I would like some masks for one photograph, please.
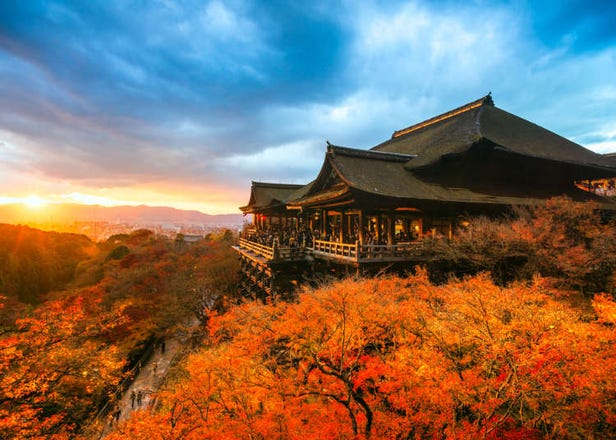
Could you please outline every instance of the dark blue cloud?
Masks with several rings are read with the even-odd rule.
[[[1,0],[0,5],[0,141],[10,141],[24,151],[20,159],[44,175],[81,181],[94,174],[98,185],[107,175],[110,184],[161,178],[206,182],[217,180],[232,184],[242,172],[240,179],[310,177],[317,172],[326,140],[354,147],[367,147],[385,139],[392,131],[470,101],[493,89],[497,105],[561,132],[567,128],[580,139],[610,145],[615,129],[605,120],[614,110],[613,52],[615,7],[601,2],[461,1],[317,1],[305,2],[241,0],[133,0]],[[573,113],[583,95],[594,97],[586,101],[588,121]],[[264,160],[276,165],[264,168]]]
[[[289,102],[311,99],[323,93],[324,85],[330,85],[338,80],[344,43],[344,34],[330,16],[306,15],[295,6],[284,8],[273,3],[249,4],[231,11],[240,11],[247,20],[238,22],[231,35],[226,35],[218,29],[208,32],[208,18],[199,19],[204,2],[181,2],[168,7],[161,3],[91,1],[85,2],[27,2],[10,0],[0,4],[2,48],[43,66],[55,78],[87,96],[94,96],[103,103],[115,109],[113,100],[116,94],[125,99],[155,103],[162,102],[172,106],[203,108],[237,106],[233,111],[241,111],[249,104],[257,104],[265,98]],[[249,23],[251,18],[258,18],[257,29]]]
[[[8,0],[0,5],[0,50],[4,51],[4,64],[11,57],[36,67],[49,85],[48,90],[37,90],[36,99],[52,101],[63,110],[97,119],[97,124],[109,124],[111,128],[155,142],[167,140],[148,138],[148,133],[135,133],[135,120],[168,125],[181,124],[183,120],[201,121],[217,132],[202,141],[210,150],[221,144],[235,148],[254,148],[260,141],[254,137],[261,131],[255,116],[267,105],[294,105],[304,102],[335,99],[344,92],[345,79],[341,77],[345,40],[344,32],[331,15],[314,10],[309,14],[297,7],[274,3],[210,2],[136,2],[114,1],[62,2]],[[32,79],[15,76],[6,79],[15,85],[9,94],[22,94]],[[231,132],[236,132],[239,120],[251,137],[231,139]],[[67,96],[58,100],[58,94]],[[30,112],[29,117],[38,118]]]
[[[578,53],[591,52],[607,48],[616,44],[616,2],[601,0],[547,0],[545,1],[529,1],[527,6],[531,9],[530,16],[533,25],[533,29],[538,39],[548,47],[552,47],[565,44],[569,46],[570,50]]]

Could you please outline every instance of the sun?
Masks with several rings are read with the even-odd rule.
[[[23,203],[29,208],[34,209],[40,209],[46,206],[48,203],[46,200],[39,197],[35,195],[29,195],[29,196],[23,199]]]

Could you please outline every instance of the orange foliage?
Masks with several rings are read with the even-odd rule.
[[[490,271],[494,279],[502,283],[515,279],[530,279],[536,274],[551,278],[554,284],[562,290],[574,288],[583,292],[616,291],[616,224],[603,220],[597,205],[593,203],[577,203],[565,198],[556,198],[531,209],[518,209],[516,219],[494,220],[483,218],[472,219],[469,226],[459,230],[452,243],[441,243],[445,256],[467,265],[477,271]]]
[[[155,414],[139,412],[109,437],[142,439],[337,438],[579,438],[606,438],[616,436],[616,349],[616,329],[611,321],[616,305],[605,296],[595,300],[599,320],[581,320],[576,311],[552,299],[540,284],[497,287],[484,276],[440,286],[431,286],[424,272],[407,279],[393,278],[345,282],[303,293],[297,304],[244,304],[221,316],[210,316],[211,344],[186,362],[186,377],[158,395],[162,408]]]
[[[105,400],[107,391],[119,382],[123,363],[114,346],[109,346],[103,336],[118,323],[122,323],[122,314],[103,310],[100,306],[101,292],[91,288],[77,296],[55,301],[50,301],[26,318],[16,320],[17,329],[0,339],[0,430],[5,438],[16,438],[45,437],[60,433],[75,431],[89,414],[91,407]]]
[[[83,237],[29,230],[25,232],[41,237],[41,244],[57,240],[76,275],[72,280],[69,272],[64,281],[73,286],[71,290],[47,293],[46,301],[34,308],[25,306],[9,288],[5,297],[0,295],[0,438],[62,438],[86,431],[96,412],[115,397],[116,386],[129,374],[124,367],[134,365],[146,350],[148,342],[187,320],[194,313],[201,317],[229,292],[237,271],[228,257],[233,253],[229,246],[221,247],[218,242],[204,242],[180,250],[172,240],[155,237],[150,231],[140,230],[129,235],[112,237],[108,242],[99,244],[99,249],[91,259],[78,262],[70,251],[82,258],[83,241],[92,246],[91,242]],[[50,249],[47,253],[59,268],[64,267],[64,260]],[[15,255],[29,262],[29,254]],[[31,267],[35,273],[44,265]],[[205,293],[198,290],[205,287],[209,290]]]

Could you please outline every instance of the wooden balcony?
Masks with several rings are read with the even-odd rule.
[[[297,261],[305,259],[306,253],[306,248],[273,246],[267,246],[244,238],[240,238],[238,244],[235,248],[237,251],[249,257],[262,263],[275,262]]]
[[[425,242],[420,241],[385,245],[365,244],[361,245],[357,243],[353,244],[315,240],[312,248],[267,246],[240,237],[238,246],[234,246],[237,251],[250,258],[263,264],[281,262],[301,261],[310,255],[317,258],[328,259],[335,261],[351,263],[381,263],[418,260],[424,258],[427,249]]]
[[[315,240],[312,250],[313,256],[358,263],[383,262],[389,262],[406,261],[419,259],[424,255],[425,245],[422,241],[415,242],[401,243],[390,245],[360,244],[358,243],[352,244]]]

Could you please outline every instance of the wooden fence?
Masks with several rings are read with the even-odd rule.
[[[239,247],[246,250],[253,252],[253,253],[263,257],[268,260],[286,260],[284,261],[303,259],[305,256],[305,248],[297,247],[282,247],[277,245],[276,243],[272,246],[263,245],[246,239],[240,238],[239,241]]]
[[[347,261],[360,262],[384,262],[403,261],[420,257],[425,249],[425,245],[422,241],[416,242],[401,243],[390,245],[362,244],[354,243],[354,244],[315,240],[312,248],[292,247],[266,246],[240,237],[239,242],[239,248],[247,250],[268,260],[281,260],[286,261],[303,259],[306,255],[306,251],[319,255]]]
[[[416,242],[402,243],[390,245],[362,244],[357,243],[352,244],[315,240],[313,248],[314,252],[323,254],[327,256],[338,257],[342,259],[360,262],[377,262],[404,261],[415,257],[419,257],[424,251],[424,243],[420,242]]]

